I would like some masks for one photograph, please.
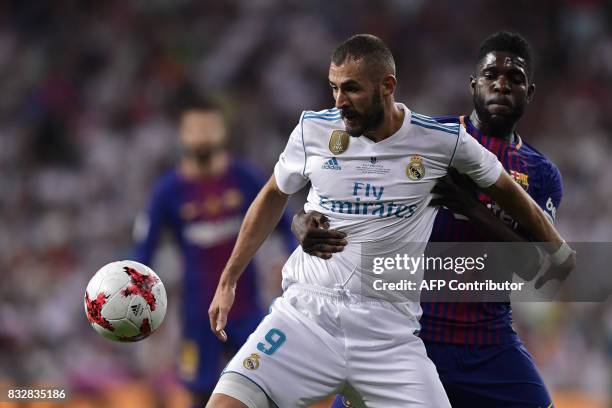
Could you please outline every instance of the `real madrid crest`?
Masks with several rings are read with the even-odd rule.
[[[255,370],[259,368],[260,362],[259,364],[260,355],[256,353],[252,353],[251,355],[243,360],[243,365],[246,369],[251,370]]]
[[[423,158],[418,155],[412,155],[410,158],[410,162],[406,169],[406,173],[409,178],[416,181],[420,180],[424,177],[425,173],[425,168],[423,162]]]
[[[349,145],[350,137],[347,131],[341,130],[334,130],[331,134],[329,144],[329,148],[331,152],[335,155],[339,155],[346,151]]]

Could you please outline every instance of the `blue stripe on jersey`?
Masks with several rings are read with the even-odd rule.
[[[417,117],[412,117],[411,119],[411,123],[419,126],[422,127],[434,130],[438,130],[444,132],[455,135],[458,135],[459,131],[459,127],[458,126],[454,129],[446,128],[439,125],[434,125],[430,123],[421,121],[422,120],[415,118]]]
[[[415,118],[423,122],[438,126],[445,128],[453,129],[457,129],[461,126],[460,125],[455,123],[441,123],[435,120],[434,118],[416,113],[417,112],[412,112],[411,114],[413,118]]]
[[[310,115],[306,115],[302,118],[305,119],[318,119],[328,121],[335,121],[341,119],[341,117],[340,115],[334,116],[330,116]]]
[[[450,131],[454,134],[458,134],[460,126],[459,124],[445,123],[440,123],[430,117],[413,112],[411,114],[411,119],[412,119],[418,122],[439,128],[444,131]]]
[[[326,120],[335,120],[341,118],[340,111],[336,108],[332,108],[322,111],[305,111],[303,117],[303,118],[307,119],[314,118]]]
[[[340,116],[342,115],[338,112],[322,113],[306,112],[306,116],[323,117],[333,117]]]
[[[341,111],[337,108],[331,108],[327,109],[318,111],[314,111],[310,110],[304,112],[306,113],[317,114],[336,114],[340,112]]]

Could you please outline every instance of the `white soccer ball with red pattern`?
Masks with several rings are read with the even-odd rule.
[[[87,318],[95,330],[104,337],[115,341],[130,342],[138,341],[147,337],[160,326],[165,316],[167,305],[166,291],[162,282],[152,269],[145,265],[133,261],[126,260],[110,263],[101,268],[91,279],[85,291],[84,301]]]

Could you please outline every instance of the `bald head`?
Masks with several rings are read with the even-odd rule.
[[[331,60],[334,65],[339,66],[350,60],[363,62],[373,80],[378,80],[388,75],[395,75],[395,63],[391,52],[384,42],[379,38],[370,34],[359,34],[349,38],[338,46],[333,52]]]

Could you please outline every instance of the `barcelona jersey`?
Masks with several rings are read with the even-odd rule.
[[[517,336],[512,327],[512,311],[509,303],[470,303],[422,302],[423,313],[421,320],[421,337],[427,341],[456,344],[485,345],[512,343],[517,341]],[[563,190],[561,176],[557,168],[543,155],[522,140],[517,133],[511,142],[483,134],[472,124],[467,116],[435,118],[442,123],[461,123],[478,142],[496,155],[506,170],[513,178],[540,206],[552,223],[555,219],[556,212],[561,200]],[[456,214],[445,208],[440,208],[435,221],[429,242],[486,242],[490,240],[463,216]],[[479,193],[479,201],[486,206],[504,222],[512,228],[520,232],[519,225],[493,201],[483,193]]]
[[[158,239],[164,226],[168,228],[178,244],[184,264],[182,310],[185,325],[199,325],[205,330],[209,330],[207,311],[215,292],[220,275],[233,249],[245,213],[263,185],[262,179],[257,172],[238,160],[232,162],[223,174],[193,180],[185,178],[176,170],[170,171],[161,177],[154,189],[145,220],[140,222],[141,228],[136,227],[138,243],[135,260],[150,265]],[[238,283],[235,302],[229,316],[230,319],[238,319],[261,309],[258,305],[258,293],[255,266],[252,262],[247,267]],[[285,216],[281,221],[280,228],[289,251],[293,250],[294,241],[288,220]]]

